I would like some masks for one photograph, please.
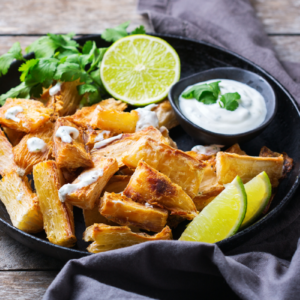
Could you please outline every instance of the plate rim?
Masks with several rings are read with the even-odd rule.
[[[298,188],[300,184],[300,170],[297,175],[298,175],[294,183],[283,199],[277,204],[278,209],[271,211],[254,224],[230,237],[216,243],[222,250],[226,250],[226,246],[234,245],[233,249],[237,247],[240,238],[249,236],[256,232],[268,221],[273,220],[282,212],[284,208],[290,201]],[[214,44],[202,40],[198,40],[190,38],[169,34],[147,33],[146,34],[163,38],[171,38],[195,43],[213,48],[231,55],[249,64],[258,70],[274,82],[286,95],[294,107],[300,120],[300,111],[297,102],[288,90],[274,77],[266,70],[250,60],[235,52]],[[0,223],[9,228],[17,233],[37,242],[57,250],[75,254],[77,256],[83,257],[93,254],[86,251],[69,248],[53,244],[48,241],[20,230],[7,222],[0,217]],[[101,37],[101,34],[87,34],[87,35],[74,36],[74,40],[85,40],[91,38]],[[30,53],[24,56],[28,57],[33,54]],[[11,64],[19,63],[15,61]],[[37,251],[42,252],[37,249],[33,249]]]

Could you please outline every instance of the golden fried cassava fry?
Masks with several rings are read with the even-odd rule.
[[[178,215],[190,220],[197,216],[197,210],[192,200],[183,190],[180,186],[174,183],[165,175],[159,172],[144,162],[140,161],[128,185],[124,191],[124,195],[137,202],[146,203],[169,210],[172,215]]]
[[[43,217],[45,231],[50,242],[65,247],[72,247],[76,241],[74,225],[73,208],[69,203],[63,203],[60,201],[58,192],[63,184],[63,177],[61,172],[54,161],[45,161],[34,166],[33,173],[34,180],[38,198]]]
[[[218,183],[218,179],[216,173],[216,160],[215,156],[214,156],[209,159],[205,161],[206,166],[204,167],[204,171],[203,178],[201,182],[199,190],[197,195],[193,200],[196,206],[198,211],[200,211],[215,197],[219,194],[224,190],[224,186]]]
[[[265,146],[263,146],[260,151],[259,157],[278,157],[283,156],[284,161],[283,164],[283,171],[282,178],[285,178],[290,171],[292,170],[293,166],[293,159],[291,158],[284,152],[282,154],[275,152],[271,151],[270,149]]]
[[[79,79],[71,82],[63,82],[61,85],[60,90],[57,94],[53,96],[56,108],[55,111],[57,111],[60,117],[61,116],[65,116],[74,114],[78,107],[83,95],[79,95],[78,90],[77,92],[77,87],[84,83],[80,83]]]
[[[100,202],[99,210],[101,214],[108,219],[112,221],[121,225],[134,226],[149,231],[158,232],[162,230],[166,224],[168,216],[167,210],[156,208],[154,208],[150,205],[144,205],[133,201],[129,198],[125,196],[120,194],[110,193],[105,192],[105,193]]]
[[[93,209],[97,201],[100,197],[102,191],[105,186],[113,175],[115,173],[118,171],[118,166],[117,161],[113,158],[102,158],[97,157],[93,158],[94,166],[93,168],[86,169],[82,172],[78,178],[76,178],[72,184],[76,189],[71,193],[65,195],[65,200],[69,203],[75,206],[79,207],[83,209]],[[99,172],[103,175],[98,176],[95,182],[83,187],[76,188],[76,185],[81,181],[84,176],[91,176],[95,172]]]
[[[197,195],[203,175],[203,171],[205,164],[200,162],[194,158],[180,150],[175,149],[162,143],[157,142],[150,138],[145,137],[136,142],[131,150],[124,154],[122,160],[124,164],[131,168],[136,168],[140,160],[143,160],[152,167],[166,175],[175,183],[182,187],[185,192],[192,198],[193,198]]]
[[[14,160],[14,154],[13,156],[12,146],[0,128],[0,172],[1,176],[3,176],[8,173],[14,170],[21,176],[24,176],[24,171],[19,168],[16,164]]]
[[[277,187],[279,183],[279,179],[282,177],[283,165],[283,157],[254,157],[223,152],[218,152],[216,159],[216,166],[218,182],[222,184],[230,183],[238,174],[244,183],[249,181],[260,173],[265,171],[269,177],[272,187]]]
[[[83,213],[86,227],[93,225],[95,223],[103,223],[109,225],[117,225],[117,224],[111,221],[110,221],[100,214],[99,209],[99,201],[97,201],[94,208],[90,210],[86,209],[83,210]],[[122,175],[116,175],[112,177],[111,178],[105,187],[104,186],[103,192],[107,192],[112,193],[112,192],[117,193],[123,192],[127,185],[130,179],[130,176]]]
[[[135,145],[137,141],[144,137],[151,137],[152,139],[162,143],[169,144],[169,141],[162,135],[160,131],[153,127],[150,126],[145,129],[131,134],[123,134],[121,138],[113,142],[105,147],[98,149],[94,148],[91,152],[93,155],[116,158],[118,162],[119,168],[123,167],[124,163],[122,162],[122,158],[127,152],[131,152],[132,149]]]
[[[0,124],[13,129],[24,132],[32,132],[36,130],[50,119],[50,117],[53,112],[53,110],[45,107],[41,102],[33,100],[23,99],[7,99],[4,105],[0,109]]]
[[[95,130],[91,128],[93,127],[88,126],[87,130],[84,131],[83,136],[84,142],[87,147],[91,150],[93,149],[95,143],[111,137],[113,136],[113,133],[111,131],[103,130]]]
[[[149,241],[164,240],[172,240],[172,233],[169,227],[167,226],[160,232],[153,236],[148,235],[144,233],[135,233],[131,231],[129,227],[125,226],[110,226],[103,224],[94,224],[86,229],[84,233],[83,238],[86,242],[93,241],[93,243],[86,249],[92,253],[97,253],[126,247],[145,242]]]
[[[82,129],[77,126],[64,118],[59,118],[56,122],[54,132],[54,154],[56,162],[59,168],[65,167],[68,168],[73,169],[81,167],[93,167],[93,164],[91,156],[85,147],[83,140],[82,133]],[[64,142],[60,139],[62,138],[56,136],[57,130],[62,126],[66,126],[71,127],[77,129],[79,133],[78,137],[72,139],[72,143]]]
[[[238,143],[237,143],[233,145],[223,152],[232,153],[234,153],[240,155],[247,155],[245,151],[241,150],[241,149]]]
[[[99,106],[106,109],[113,109],[118,111],[122,111],[126,109],[127,108],[127,104],[115,99],[112,98],[101,101],[100,103],[95,104],[91,106],[85,107],[79,110],[77,110],[75,114],[69,117],[72,122],[79,126],[81,126],[85,128],[92,125],[90,125],[95,109]]]
[[[157,105],[157,107],[153,108],[152,111],[154,111],[156,114],[158,118],[159,122],[159,127],[165,126],[168,130],[179,125],[179,122],[178,122],[174,111],[168,99],[167,99]]]
[[[19,143],[26,133],[21,131],[16,131],[18,130],[13,129],[3,126],[2,127],[2,128],[4,132],[8,138],[8,139],[12,145],[12,146],[16,146]]]
[[[49,159],[52,153],[53,144],[53,140],[54,124],[49,121],[33,133],[26,134],[21,141],[17,146],[13,148],[14,159],[19,168],[24,171],[24,175],[31,173],[34,165],[42,161]],[[30,152],[28,148],[27,141],[32,138],[38,138],[43,140],[46,144],[45,148],[41,151],[37,152]]]
[[[94,129],[98,128],[111,131],[117,134],[124,133],[131,133],[135,132],[137,123],[139,119],[138,113],[134,109],[130,112],[124,112],[112,109],[105,109],[101,106],[97,106],[95,110],[90,124]]]
[[[43,219],[42,214],[40,208],[38,199],[35,193],[33,193],[30,185],[27,178],[21,179],[15,171],[11,171],[11,172],[5,175],[0,182],[0,198],[5,206],[10,217],[13,225],[19,229],[25,232],[30,233],[37,233],[43,230]]]

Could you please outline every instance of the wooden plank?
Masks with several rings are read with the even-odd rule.
[[[257,14],[264,26],[266,32],[271,33],[300,33],[300,4],[299,0],[250,0]]]
[[[271,36],[270,38],[281,61],[282,60],[300,63],[300,36]]]
[[[148,22],[141,16],[136,11],[137,0],[124,0],[120,1],[100,0],[67,0],[63,1],[59,0],[43,0],[45,1],[33,0],[22,1],[16,0],[2,0],[0,14],[0,34],[33,34],[40,33],[44,34],[48,32],[57,33],[66,33],[70,32],[83,33],[100,33],[106,28],[118,25],[129,20],[131,21],[130,29],[142,24],[149,28]]]
[[[64,263],[58,260],[42,254],[38,252],[34,251],[19,243],[0,231],[0,270],[28,270],[32,269],[39,270],[60,270]]]
[[[43,295],[45,294],[46,290],[53,280],[57,274],[57,272],[51,272],[49,271],[45,272],[41,271],[27,272],[13,272],[10,271],[6,272],[0,272],[0,300],[10,300],[14,299],[23,300],[30,300],[34,299],[37,300],[42,299]]]
[[[68,0],[64,1],[56,0],[46,0],[42,1],[34,0],[21,1],[17,0],[2,0],[0,14],[0,34],[30,34],[51,32],[56,33],[65,33],[73,31],[79,33],[100,33],[105,28],[117,25],[128,20],[132,22],[130,29],[140,24],[144,24],[148,30],[150,27],[147,21],[137,13],[136,8],[137,0],[126,0],[118,1],[100,0],[96,1],[92,0]],[[300,4],[298,0],[250,0],[263,24],[268,33],[300,33]]]

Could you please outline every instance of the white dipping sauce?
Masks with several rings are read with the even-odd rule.
[[[9,120],[12,120],[16,122],[20,122],[20,119],[16,117],[17,114],[23,112],[23,108],[20,106],[15,106],[10,108],[6,111],[5,116],[5,118]]]
[[[50,87],[49,94],[51,96],[53,96],[57,94],[61,91],[61,88],[62,82],[57,82],[56,85],[54,85],[51,89]]]
[[[62,186],[59,190],[59,198],[61,202],[65,202],[66,196],[76,191],[77,190],[87,186],[97,181],[99,177],[103,177],[103,169],[99,169],[97,170],[96,170],[84,173],[78,177],[79,181],[78,183],[72,184],[66,184]]]
[[[76,128],[68,126],[60,126],[56,132],[55,136],[61,138],[62,141],[66,143],[70,143],[79,136],[79,132]]]
[[[135,110],[138,112],[139,118],[139,119],[136,125],[136,132],[139,131],[140,131],[150,126],[152,126],[156,128],[159,128],[159,121],[156,113],[152,111],[151,110],[159,105],[156,104],[152,104],[143,108],[139,108]]]
[[[247,85],[233,80],[219,79],[212,80],[201,82],[194,85],[199,85],[220,81],[219,85],[221,93],[219,97],[226,93],[239,93],[241,97],[238,108],[234,111],[230,111],[220,107],[219,100],[214,104],[207,105],[194,99],[185,99],[180,94],[179,101],[179,105],[182,112],[191,122],[205,129],[216,133],[229,134],[234,134],[246,132],[256,128],[264,122],[267,112],[266,104],[263,97],[259,92]],[[190,86],[185,89],[183,93],[192,87]]]
[[[94,149],[98,149],[102,148],[106,146],[114,141],[122,138],[123,134],[119,134],[119,135],[109,138],[99,142],[94,145]]]
[[[104,140],[105,138],[104,139],[104,134],[105,134],[109,135],[110,133],[110,131],[104,130],[102,132],[98,134],[96,138],[95,137],[94,142],[99,142]]]
[[[208,146],[198,145],[192,148],[191,151],[194,151],[198,153],[198,154],[211,155],[215,154],[220,151],[222,147],[225,147],[222,145],[212,145]]]
[[[42,139],[35,137],[34,137],[27,140],[27,147],[30,153],[31,152],[44,152],[46,150],[47,146],[47,144]]]

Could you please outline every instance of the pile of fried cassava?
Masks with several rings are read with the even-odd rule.
[[[73,205],[83,210],[86,227],[83,240],[94,242],[86,249],[94,253],[120,248],[148,241],[173,239],[171,228],[176,227],[181,221],[191,220],[224,189],[224,185],[231,182],[238,174],[245,184],[264,170],[269,176],[274,192],[280,181],[292,167],[292,160],[285,154],[280,154],[263,147],[258,157],[252,157],[243,152],[237,144],[223,152],[217,147],[209,147],[205,154],[194,151],[185,152],[178,150],[175,142],[169,137],[168,130],[178,125],[168,99],[153,107],[158,119],[158,127],[149,126],[136,132],[139,115],[137,111],[125,112],[127,104],[111,99],[104,100],[97,104],[79,109],[80,98],[76,88],[79,82],[64,82],[56,95],[50,97],[49,90],[45,90],[40,99],[7,99],[5,104],[0,110],[0,173],[3,177],[0,183],[0,199],[5,205],[13,225],[24,232],[37,233],[44,229],[50,242],[65,247],[72,247],[76,242],[74,226]],[[61,126],[76,128],[79,136],[73,135],[70,142],[65,142],[55,134]],[[29,151],[27,141],[34,137],[41,139],[47,144],[42,151]],[[101,174],[97,180],[84,186],[79,186],[82,176],[98,170]],[[17,106],[23,109],[17,115],[18,121],[6,118],[7,110]],[[78,186],[61,199],[59,192],[66,184]],[[27,175],[33,174],[35,193],[32,189]]]

